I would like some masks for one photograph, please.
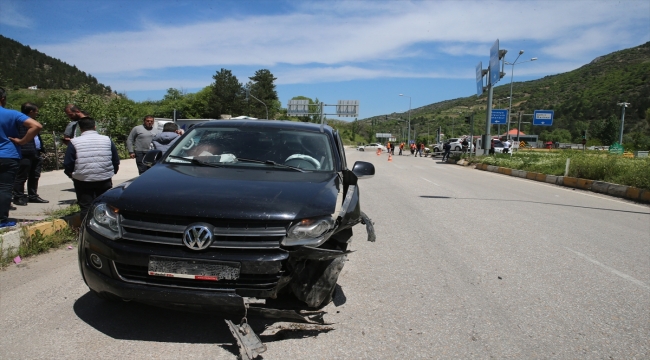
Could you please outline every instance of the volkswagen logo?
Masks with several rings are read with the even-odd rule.
[[[183,234],[183,242],[189,249],[196,250],[203,250],[209,247],[213,240],[213,235],[211,230],[211,226],[207,224],[190,224],[185,230]]]

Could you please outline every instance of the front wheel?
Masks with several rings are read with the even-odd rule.
[[[454,150],[456,151],[460,151],[461,149],[461,147],[457,146],[456,146]]]

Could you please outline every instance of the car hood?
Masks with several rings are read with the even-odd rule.
[[[334,214],[340,181],[337,173],[300,172],[262,168],[242,168],[228,167],[216,168],[177,164],[158,164],[136,178],[107,191],[101,199],[122,211],[175,216],[252,220],[289,220]]]

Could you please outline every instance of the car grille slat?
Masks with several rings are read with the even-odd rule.
[[[268,249],[279,248],[281,242],[285,237],[289,222],[266,222],[213,219],[201,219],[178,217],[155,216],[130,213],[121,213],[122,236],[123,240],[177,246],[183,246],[183,233],[189,224],[200,222],[208,223],[213,225],[213,242],[209,248],[252,249]]]

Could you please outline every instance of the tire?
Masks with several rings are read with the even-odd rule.
[[[460,151],[461,149],[461,147],[457,146],[454,148],[454,151]]]

